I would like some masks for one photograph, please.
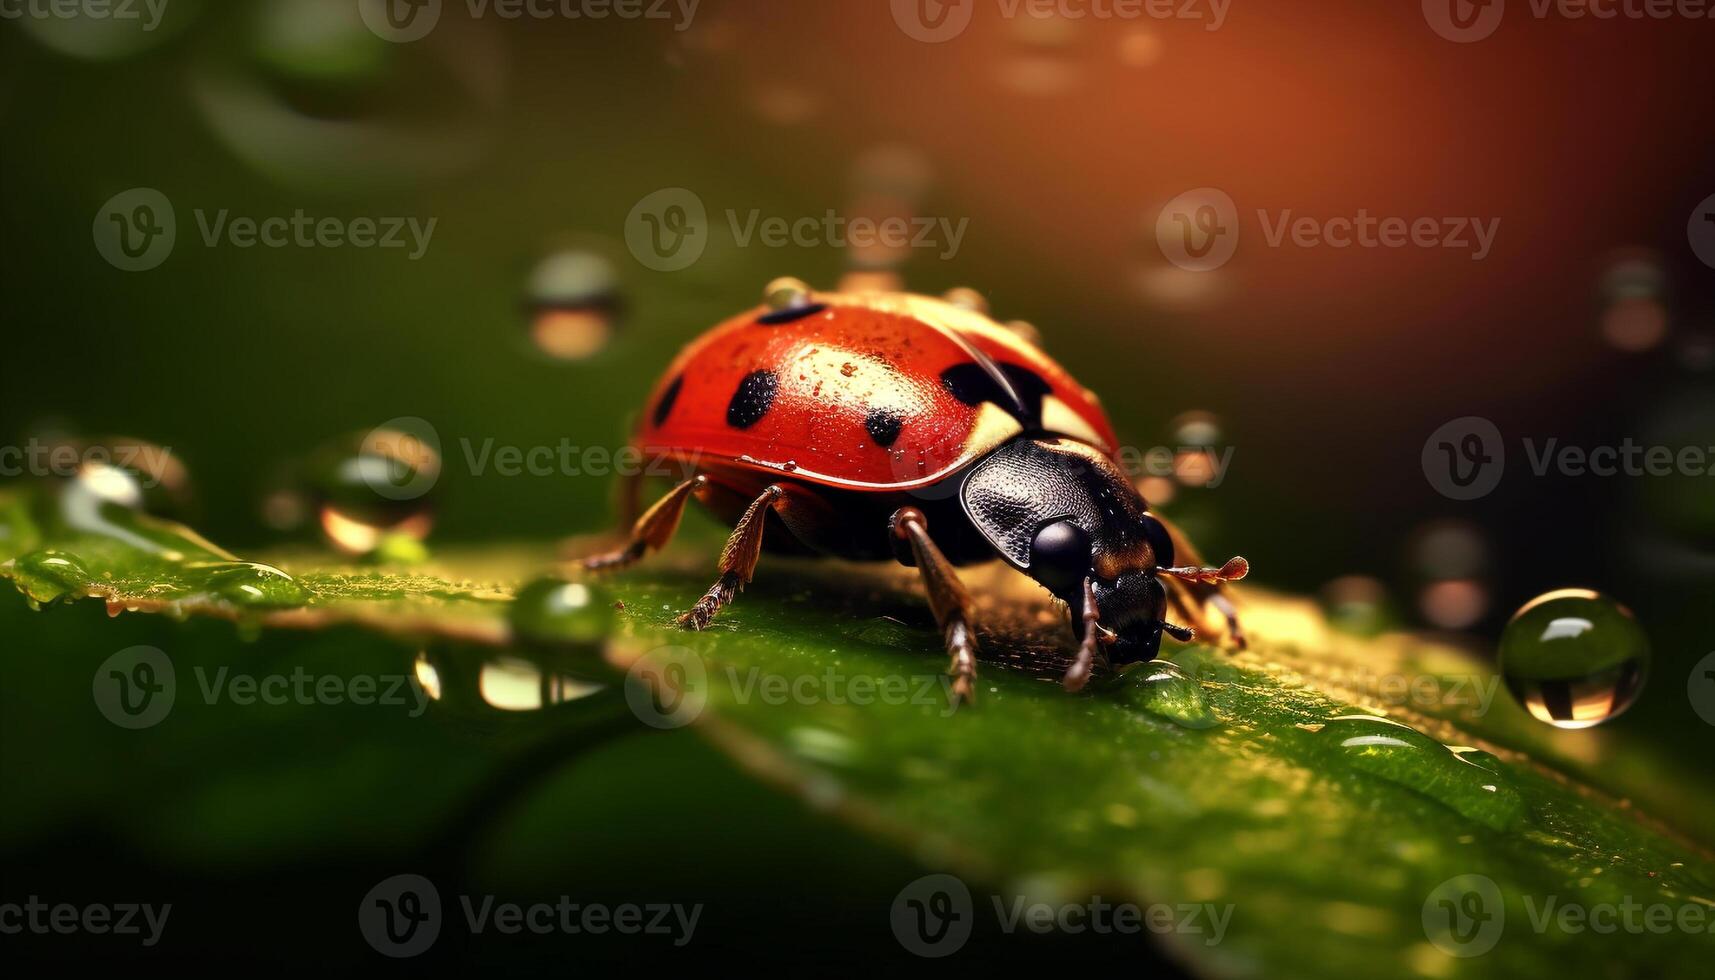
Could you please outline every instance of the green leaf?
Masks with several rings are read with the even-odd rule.
[[[508,764],[526,768],[565,742],[636,729],[629,712],[666,726],[684,720],[746,769],[932,870],[955,872],[974,886],[979,917],[1017,901],[1086,904],[1093,898],[1196,907],[1190,926],[1159,938],[1197,973],[1279,977],[1542,976],[1606,963],[1633,975],[1691,975],[1712,947],[1708,933],[1677,927],[1644,935],[1568,929],[1556,916],[1563,907],[1660,906],[1715,922],[1715,861],[1686,835],[1709,835],[1709,792],[1638,746],[1595,732],[1564,733],[1533,722],[1508,701],[1489,668],[1460,650],[1397,633],[1363,639],[1331,631],[1312,603],[1252,590],[1241,593],[1253,648],[1243,653],[1192,643],[1070,696],[1057,685],[1072,635],[1035,585],[995,568],[967,573],[980,605],[984,659],[976,706],[951,710],[939,638],[907,569],[766,560],[755,584],[703,634],[681,632],[672,620],[708,583],[707,559],[671,555],[589,587],[531,586],[525,607],[510,609],[519,586],[555,569],[546,552],[511,548],[441,553],[421,568],[350,568],[311,554],[265,556],[296,587],[255,597],[230,584],[258,585],[254,567],[167,525],[121,514],[127,535],[51,527],[15,501],[4,503],[3,574],[37,604],[89,596],[119,608],[238,619],[266,632],[271,646],[335,672],[367,663],[356,641],[285,644],[272,628],[349,628],[430,643],[418,664],[442,713],[493,703],[508,668],[523,672],[523,698],[579,700],[588,710],[517,738]],[[243,811],[261,841],[286,807],[304,826],[308,774],[260,768],[199,785],[175,815],[197,827]],[[431,745],[449,761],[432,794],[390,785],[431,811],[482,815],[495,760],[460,750],[458,729],[438,728]],[[1505,925],[1491,949],[1478,956],[1443,929],[1448,907],[1470,911],[1472,875],[1494,882],[1486,914]],[[586,618],[597,608],[611,636],[599,658],[588,641],[589,620],[543,620],[543,602],[570,603]],[[345,750],[338,780],[355,794],[388,756]],[[333,733],[300,716],[291,731],[322,746],[382,738],[363,729]],[[418,840],[445,832],[445,822],[407,821],[384,832]],[[269,736],[228,718],[234,737],[263,744]],[[532,864],[502,843],[503,862]]]

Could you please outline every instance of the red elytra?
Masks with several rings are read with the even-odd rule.
[[[648,401],[639,438],[644,454],[781,473],[812,483],[856,489],[903,489],[937,482],[1023,430],[1024,422],[985,387],[981,362],[986,359],[1001,368],[1044,432],[1079,438],[1112,454],[1119,442],[1096,396],[1040,350],[979,313],[932,298],[896,293],[819,294],[800,310],[775,311],[763,306],[730,318],[687,346],[670,365]],[[732,411],[744,381],[767,372],[774,380],[752,382],[751,407],[770,386],[765,412]],[[971,385],[962,401],[945,374],[966,368]]]
[[[1183,535],[1152,513],[1115,457],[1119,441],[1097,398],[1039,348],[965,305],[910,294],[875,292],[814,294],[793,279],[769,287],[770,302],[720,324],[687,346],[673,361],[648,400],[635,442],[650,458],[677,458],[692,474],[636,520],[620,550],[586,559],[589,569],[621,568],[666,545],[693,497],[734,528],[720,559],[720,578],[679,621],[700,630],[750,581],[764,548],[869,560],[893,558],[919,570],[950,654],[953,698],[973,699],[977,644],[970,620],[974,607],[953,566],[999,558],[1064,600],[1083,639],[1063,679],[1068,690],[1081,690],[1095,669],[1154,656],[1164,634],[1188,640],[1194,631],[1163,618],[1169,605],[1180,618],[1196,619],[1205,605],[1224,612],[1232,639],[1244,642],[1223,585],[1246,574],[1249,565],[1237,557],[1218,568],[1204,567]],[[636,477],[626,487],[635,510]]]

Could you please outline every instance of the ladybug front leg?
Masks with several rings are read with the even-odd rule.
[[[1087,577],[1083,584],[1083,603],[1082,616],[1083,634],[1073,663],[1068,668],[1063,678],[1063,687],[1070,692],[1080,691],[1087,683],[1096,664],[1106,666],[1107,658],[1100,645],[1105,640],[1104,631],[1100,626],[1093,581]]]
[[[953,678],[951,694],[955,702],[974,702],[977,646],[971,623],[972,601],[953,568],[928,535],[926,517],[915,507],[903,507],[894,513],[890,521],[892,533],[907,544],[924,583],[932,612],[943,633],[950,660],[949,673]]]
[[[784,508],[789,498],[786,490],[781,485],[770,485],[751,503],[738,521],[723,550],[720,563],[720,577],[692,608],[678,618],[678,625],[695,630],[705,629],[720,609],[730,602],[751,581],[761,552],[767,516],[770,511]]]
[[[586,569],[598,571],[622,568],[636,562],[652,551],[658,551],[668,543],[679,525],[689,499],[707,486],[707,478],[701,474],[679,484],[641,516],[632,527],[627,544],[618,550],[588,557],[582,562]]]

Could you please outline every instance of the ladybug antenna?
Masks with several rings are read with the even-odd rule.
[[[1242,579],[1248,574],[1249,569],[1248,560],[1236,555],[1219,568],[1194,566],[1172,567],[1159,567],[1155,569],[1156,573],[1170,575],[1189,582],[1212,585],[1217,585]]]

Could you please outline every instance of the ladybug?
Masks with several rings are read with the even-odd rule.
[[[762,305],[716,326],[682,349],[655,387],[640,421],[634,444],[651,458],[674,459],[693,473],[635,520],[623,548],[584,559],[589,570],[622,568],[667,545],[691,497],[734,528],[721,555],[718,580],[678,621],[700,631],[751,581],[762,550],[866,560],[893,560],[918,569],[949,653],[954,698],[972,700],[978,649],[972,625],[973,604],[954,567],[999,558],[1065,602],[1081,642],[1062,682],[1071,692],[1082,689],[1095,667],[1153,658],[1164,633],[1185,641],[1195,632],[1165,620],[1166,608],[1194,621],[1206,603],[1224,612],[1234,641],[1244,640],[1222,584],[1245,577],[1249,565],[1237,556],[1218,568],[1204,567],[1181,533],[1152,512],[1116,461],[1119,442],[1098,398],[1034,345],[980,312],[965,290],[962,303],[896,292],[814,293],[796,279],[771,282]],[[640,477],[623,487],[622,511],[637,513]]]

